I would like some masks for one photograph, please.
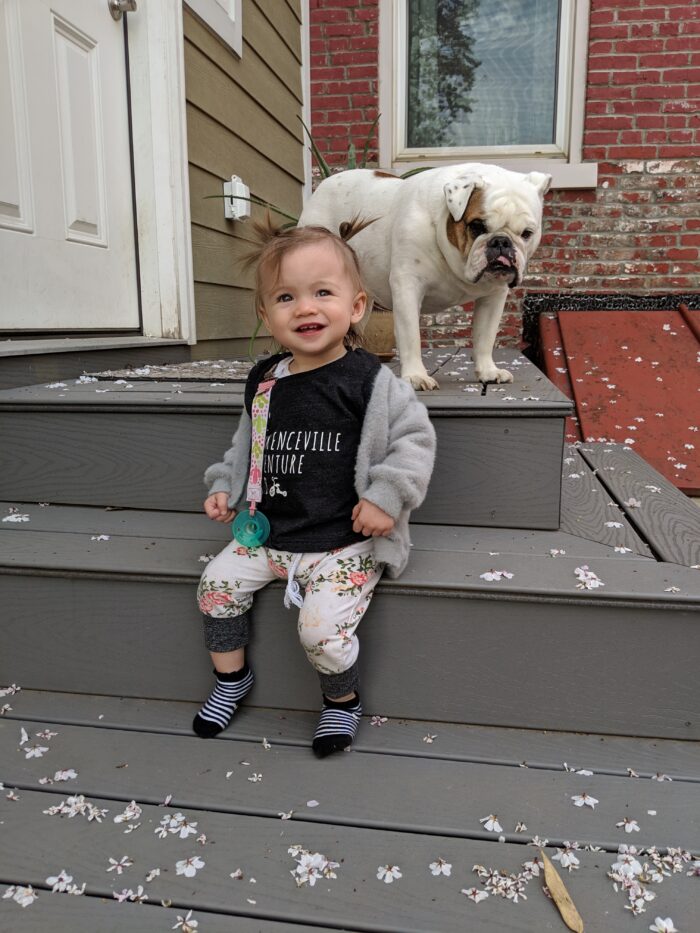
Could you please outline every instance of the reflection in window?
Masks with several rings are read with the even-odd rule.
[[[407,147],[413,148],[554,144],[556,132],[557,76],[560,15],[560,0],[408,0],[408,52]]]

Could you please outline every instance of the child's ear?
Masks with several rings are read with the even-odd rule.
[[[367,297],[366,293],[361,291],[355,297],[353,303],[353,309],[351,317],[351,323],[358,323],[363,317],[365,313],[367,305]]]
[[[262,305],[257,308],[257,315],[262,321],[265,326],[269,332],[269,326],[268,317],[265,309]]]

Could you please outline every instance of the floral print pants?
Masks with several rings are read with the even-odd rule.
[[[302,589],[304,599],[298,620],[298,631],[301,643],[310,662],[320,674],[335,675],[348,670],[355,664],[359,651],[359,643],[355,631],[367,608],[383,569],[383,564],[376,562],[372,538],[328,552],[304,553],[300,557],[295,576]],[[263,547],[246,548],[233,539],[207,566],[200,580],[197,597],[200,610],[210,620],[236,619],[251,608],[255,592],[275,579],[286,580],[291,566],[298,554]]]

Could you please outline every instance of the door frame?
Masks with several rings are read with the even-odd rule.
[[[192,345],[196,342],[185,93],[183,3],[170,0],[141,0],[136,12],[127,14],[134,178],[143,329],[144,336],[181,339]]]

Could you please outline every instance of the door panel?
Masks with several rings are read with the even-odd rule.
[[[114,330],[137,329],[139,324],[123,35],[123,25],[112,20],[105,0],[0,0],[0,274],[4,283],[0,298],[0,330],[20,332]]]
[[[31,232],[34,224],[29,165],[29,130],[26,103],[26,89],[19,31],[19,19],[16,4],[8,4],[0,16],[0,168],[0,227]]]
[[[107,247],[104,219],[106,214],[103,166],[104,162],[103,139],[98,102],[100,96],[98,50],[90,38],[78,32],[68,24],[54,16],[54,51],[56,66],[59,130],[66,230],[66,239]]]

